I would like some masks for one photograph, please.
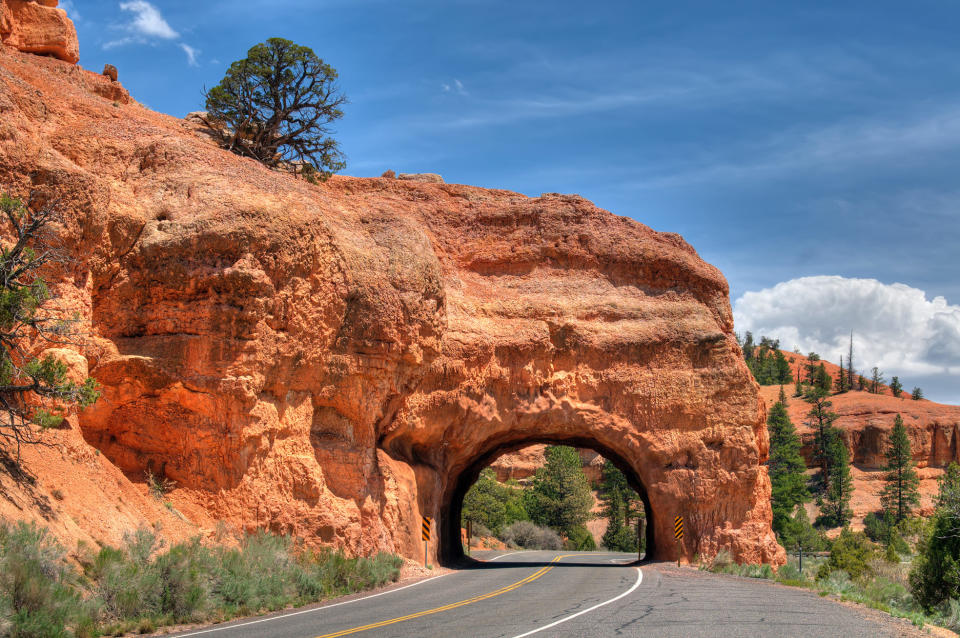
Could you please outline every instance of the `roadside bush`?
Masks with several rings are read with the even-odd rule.
[[[398,579],[402,558],[383,553],[367,558],[348,558],[338,551],[301,551],[290,538],[261,533],[245,537],[239,548],[207,547],[197,539],[164,550],[153,533],[144,528],[126,536],[123,548],[106,547],[81,557],[83,578],[66,562],[63,549],[48,537],[46,531],[33,525],[0,523],[0,636],[31,637],[88,636],[135,631],[146,634],[165,624],[212,619],[222,620],[237,614],[279,609],[290,604],[301,604],[382,585]]]
[[[597,548],[595,540],[585,525],[580,525],[571,529],[569,536],[564,545],[566,549],[577,551],[591,551]]]
[[[721,549],[714,557],[708,565],[702,565],[701,568],[714,573],[728,574],[754,578],[773,579],[774,573],[769,564],[739,564],[734,561],[729,551],[725,549]]]
[[[72,586],[72,573],[66,567],[63,548],[42,529],[31,523],[18,522],[11,525],[0,521],[0,634],[26,638],[67,636],[65,625],[83,613],[79,598]]]
[[[848,528],[844,528],[839,536],[834,542],[827,562],[822,565],[818,574],[818,579],[825,578],[837,570],[841,570],[847,573],[853,580],[872,573],[870,562],[876,555],[876,546],[861,532],[853,532]]]
[[[918,602],[929,611],[951,599],[960,599],[960,466],[951,462],[945,475],[941,478],[936,511],[929,523],[929,530],[920,545],[918,555],[915,559],[910,577],[911,588]]]
[[[550,528],[540,527],[529,521],[518,521],[506,527],[499,538],[508,545],[512,544],[524,549],[535,549],[558,550],[563,549],[563,542],[559,535]]]

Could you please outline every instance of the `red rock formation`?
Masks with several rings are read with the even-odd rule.
[[[420,514],[437,517],[445,557],[459,551],[459,496],[491,457],[534,441],[562,441],[599,450],[622,465],[646,492],[657,557],[674,557],[673,515],[687,516],[686,557],[729,548],[740,561],[784,561],[770,530],[769,481],[763,464],[768,446],[758,395],[735,342],[726,281],[681,239],[600,210],[581,197],[549,194],[534,199],[506,191],[398,180],[337,177],[320,187],[222,151],[190,123],[105,99],[91,75],[54,60],[5,50],[0,57],[0,183],[6,191],[31,196],[35,205],[55,201],[67,218],[59,233],[75,259],[54,282],[67,307],[80,313],[93,336],[84,353],[105,396],[78,418],[85,439],[134,481],[147,470],[178,482],[174,503],[189,520],[209,529],[218,518],[246,528],[267,527],[359,553],[382,549],[418,556]]]
[[[79,46],[76,32],[73,23],[68,19],[65,11],[57,8],[58,0],[0,0],[0,42],[24,52],[52,56],[70,63],[76,63],[79,59]]]

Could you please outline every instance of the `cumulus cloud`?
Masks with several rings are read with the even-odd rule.
[[[835,276],[818,276],[793,279],[764,290],[748,292],[735,301],[734,308],[735,325],[738,331],[779,338],[784,349],[798,348],[804,354],[813,351],[833,362],[846,355],[851,330],[854,338],[854,366],[865,371],[876,365],[885,371],[888,379],[893,375],[943,379],[950,376],[952,386],[960,386],[960,306],[950,304],[943,296],[928,299],[924,291],[900,283],[886,284],[873,279],[858,279]]]

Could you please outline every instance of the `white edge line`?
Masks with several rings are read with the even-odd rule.
[[[534,551],[539,551],[537,550],[523,550],[511,552],[497,556],[493,558],[485,560],[484,562],[492,562],[504,557],[509,556],[515,555],[521,553],[526,553]]]
[[[232,629],[270,621],[284,619],[299,615],[321,611],[340,606],[362,601],[392,593],[420,585],[444,576],[448,574],[441,574],[411,584],[363,597],[299,611],[277,615],[251,621],[234,624],[225,624],[220,626],[184,634],[178,634],[176,638],[182,638],[224,630]]]
[[[566,622],[584,614],[588,613],[598,608],[614,602],[630,594],[638,588],[642,582],[642,570],[637,566],[638,578],[634,585],[624,592],[606,601],[597,604],[589,608],[573,614],[552,623],[513,637],[516,638],[523,638],[540,632]]]

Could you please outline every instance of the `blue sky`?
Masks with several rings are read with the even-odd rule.
[[[328,0],[143,1],[73,2],[63,4],[79,29],[82,66],[98,71],[106,61],[119,67],[120,79],[136,99],[159,111],[180,115],[203,108],[202,89],[217,84],[228,65],[256,43],[277,35],[309,46],[340,72],[342,88],[350,100],[336,133],[348,158],[347,175],[378,175],[385,170],[441,173],[447,181],[516,190],[524,193],[575,192],[618,214],[630,216],[658,230],[679,232],[729,278],[739,328],[773,332],[805,351],[817,347],[834,360],[833,343],[852,328],[869,366],[878,362],[941,401],[960,402],[960,306],[957,249],[960,244],[960,182],[955,178],[960,152],[960,56],[956,36],[960,5],[949,0],[902,2],[553,2]],[[813,306],[824,325],[792,323],[782,315],[800,299]],[[908,351],[900,346],[909,339],[922,345]]]

